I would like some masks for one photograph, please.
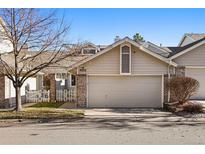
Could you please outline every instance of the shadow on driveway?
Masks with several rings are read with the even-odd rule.
[[[4,127],[12,127],[19,126],[17,127],[25,126],[34,125],[41,129],[50,130],[61,130],[65,129],[67,130],[71,129],[72,130],[74,129],[79,130],[84,129],[107,130],[138,130],[142,129],[148,131],[159,131],[164,128],[169,127],[174,127],[180,125],[192,126],[205,125],[204,121],[197,121],[196,119],[180,117],[173,114],[169,112],[166,112],[160,109],[89,109],[85,111],[85,118],[77,119],[64,119],[54,120],[50,119],[32,120],[22,120],[22,122],[16,122],[17,120],[13,122]]]
[[[56,122],[50,122],[41,124],[42,127],[48,129],[48,130],[52,129],[56,130],[69,129],[79,129],[77,130],[84,129],[104,130],[140,130],[142,129],[148,131],[161,131],[161,129],[168,127],[173,127],[181,125],[196,127],[194,126],[204,125],[205,127],[205,123],[203,122],[171,122],[164,120],[166,121],[156,122],[145,122],[142,120],[140,121],[132,117],[133,118],[87,118],[79,120],[72,121]]]

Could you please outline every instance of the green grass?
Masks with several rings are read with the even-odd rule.
[[[19,112],[13,111],[4,111],[0,112],[0,119],[62,119],[79,118],[83,118],[84,116],[84,111],[82,110],[77,110],[63,109],[45,108],[26,108]]]
[[[49,108],[58,108],[66,102],[39,102],[41,103],[37,103],[33,105],[32,105],[28,107],[40,108],[44,107]]]

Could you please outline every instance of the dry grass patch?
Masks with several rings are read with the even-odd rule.
[[[45,108],[26,108],[19,112],[13,111],[6,111],[0,112],[0,119],[61,119],[78,118],[83,118],[84,116],[84,111],[82,110],[73,110],[63,109]]]
[[[32,105],[28,107],[32,107],[33,109],[33,107],[38,108],[44,107],[49,108],[58,108],[66,102],[40,102],[38,103],[37,103],[33,105]]]

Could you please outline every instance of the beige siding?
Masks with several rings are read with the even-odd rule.
[[[191,51],[188,52],[180,56],[173,60],[180,65],[185,66],[205,66],[205,45],[203,45],[201,46],[196,48]]]
[[[191,97],[191,99],[205,99],[205,79],[204,81],[205,77],[205,69],[203,68],[188,68],[190,69],[186,69],[186,71],[185,75],[189,77],[191,77],[199,81],[200,84],[199,89],[198,89],[196,94]]]
[[[168,65],[160,60],[142,51],[137,48],[132,46],[132,57],[131,63],[132,61],[131,68],[131,73],[134,74],[166,74]],[[110,51],[84,64],[84,66],[86,69],[87,74],[120,74],[120,46],[118,46]]]
[[[168,65],[164,62],[163,62],[156,58],[142,51],[135,47],[132,47],[132,64],[131,66],[132,74],[165,74],[167,73]]]
[[[118,46],[110,51],[94,59],[85,64],[86,72],[89,74],[119,74],[120,72],[120,60],[119,62],[120,57],[119,52],[120,54],[120,47]]]
[[[180,46],[184,46],[193,42],[194,42],[191,38],[185,37],[185,39],[183,41]]]

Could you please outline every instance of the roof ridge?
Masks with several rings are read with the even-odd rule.
[[[185,33],[185,35],[205,35],[205,33]]]
[[[165,50],[164,47],[160,46],[157,45],[151,42],[147,41],[147,43],[148,43],[163,51],[169,53],[169,51]]]

